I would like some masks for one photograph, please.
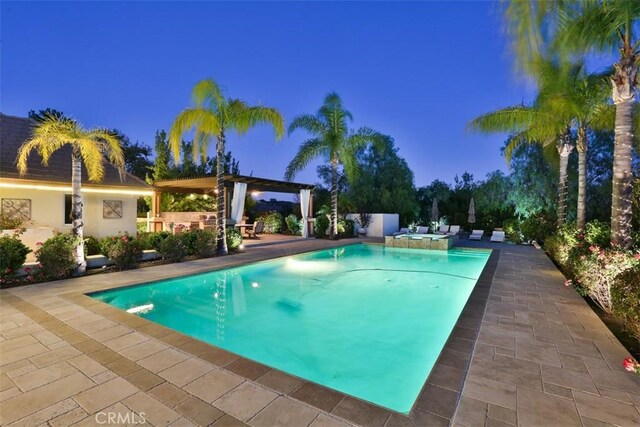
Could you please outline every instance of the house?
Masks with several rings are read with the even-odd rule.
[[[70,214],[71,210],[71,146],[63,147],[52,155],[47,166],[42,165],[40,156],[34,151],[29,157],[27,174],[19,176],[15,161],[19,147],[30,137],[35,122],[28,118],[16,117],[0,114],[0,208],[3,215],[14,217],[20,217],[23,221],[22,227],[27,229],[22,238],[23,242],[34,249],[35,241],[42,241],[52,235],[54,230],[62,231],[71,230]],[[105,173],[102,182],[90,182],[83,166],[82,184],[84,235],[98,238],[114,235],[120,232],[136,233],[137,199],[152,194],[151,187],[137,177],[125,173],[122,178],[117,168],[105,161]]]

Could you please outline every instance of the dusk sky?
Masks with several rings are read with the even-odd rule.
[[[2,47],[0,112],[25,117],[30,109],[58,108],[88,127],[100,126],[119,129],[132,139],[152,146],[156,130],[169,128],[175,115],[190,104],[190,92],[196,81],[212,77],[226,89],[229,96],[278,108],[288,122],[297,114],[316,112],[327,92],[337,91],[354,117],[353,128],[365,125],[394,137],[400,154],[414,171],[416,187],[427,185],[436,178],[449,182],[466,170],[481,180],[489,170],[507,169],[499,151],[505,135],[483,136],[466,132],[466,123],[479,114],[530,99],[532,89],[515,73],[498,4],[493,2],[341,2],[199,2],[195,3],[161,2],[1,2]],[[305,136],[301,131],[276,143],[271,129],[262,126],[241,137],[230,135],[227,147],[240,162],[241,174],[279,179]],[[317,182],[315,163],[295,178],[300,182]]]

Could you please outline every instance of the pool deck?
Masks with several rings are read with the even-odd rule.
[[[571,289],[563,286],[564,278],[542,251],[530,247],[461,240],[459,246],[496,248],[409,417],[370,404],[251,361],[117,309],[84,295],[88,292],[217,269],[354,242],[359,240],[337,241],[297,239],[253,245],[240,255],[186,262],[14,288],[0,291],[0,425],[96,425],[112,414],[120,414],[120,425],[142,425],[142,412],[147,425],[282,426],[451,426],[571,426],[640,425],[640,377],[622,370],[622,360],[629,355],[587,304]]]

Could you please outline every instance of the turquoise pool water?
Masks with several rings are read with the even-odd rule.
[[[487,261],[491,251],[454,249],[445,251],[391,248],[375,245],[360,244],[257,263],[245,266],[127,288],[96,293],[93,297],[186,334],[267,365],[399,412],[409,412],[440,353]]]

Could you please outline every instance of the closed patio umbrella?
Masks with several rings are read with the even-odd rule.
[[[472,224],[476,222],[475,209],[474,198],[472,197],[470,201],[468,212],[468,221],[471,225]]]
[[[438,203],[436,198],[434,198],[433,201],[431,211],[431,221],[436,222],[439,220],[439,214],[438,207]]]

